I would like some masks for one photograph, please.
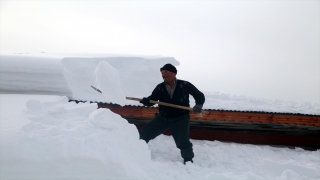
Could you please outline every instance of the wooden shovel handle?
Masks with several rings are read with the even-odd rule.
[[[177,105],[168,103],[162,102],[151,100],[150,99],[150,103],[152,103],[162,105],[176,108],[188,110],[192,111],[194,109],[189,107]],[[126,97],[126,99],[130,100],[141,101],[141,99],[139,98],[130,97]],[[202,113],[205,114],[209,114],[209,112],[207,111],[202,110],[201,114]]]

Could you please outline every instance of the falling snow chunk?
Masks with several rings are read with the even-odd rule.
[[[105,97],[107,102],[116,103],[123,106],[127,103],[125,98],[126,96],[123,90],[122,89],[118,71],[107,62],[105,62],[101,61],[97,67],[95,71],[96,77],[96,81],[98,85],[98,89],[100,89]]]

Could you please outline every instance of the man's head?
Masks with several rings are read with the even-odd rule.
[[[161,73],[163,78],[166,83],[172,83],[176,78],[177,71],[175,67],[176,66],[174,66],[171,64],[166,64],[161,68],[160,69]]]

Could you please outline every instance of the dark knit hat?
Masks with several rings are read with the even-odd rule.
[[[176,70],[175,66],[172,66],[174,65],[167,63],[169,64],[165,64],[161,69],[160,67],[160,71],[165,70],[172,72],[176,74],[177,74],[177,68]]]

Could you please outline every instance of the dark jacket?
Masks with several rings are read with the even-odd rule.
[[[188,107],[190,106],[189,101],[189,94],[190,94],[194,97],[195,101],[196,104],[200,104],[203,105],[205,101],[205,99],[204,94],[197,89],[194,85],[187,81],[177,79],[176,84],[177,82],[173,95],[171,99],[170,96],[166,88],[165,83],[166,82],[159,83],[148,98],[152,100],[174,104]],[[176,117],[190,113],[188,112],[190,111],[181,109],[160,105],[159,105],[159,113],[162,115],[170,117]],[[150,106],[154,104],[148,104]]]

